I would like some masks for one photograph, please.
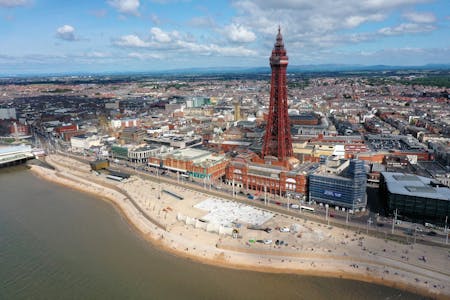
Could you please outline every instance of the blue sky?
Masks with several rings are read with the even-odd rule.
[[[450,0],[233,0],[196,1],[180,0],[0,0],[0,74],[91,72],[153,71],[199,67],[241,67],[268,66],[268,57],[274,42],[278,24],[281,26],[291,65],[318,64],[356,64],[421,65],[431,63],[450,63]]]

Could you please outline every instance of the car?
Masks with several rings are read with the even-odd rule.
[[[278,230],[281,232],[290,232],[290,229],[287,227],[282,227]]]
[[[268,239],[266,239],[262,242],[265,242],[263,243],[267,245],[272,243],[272,240]]]
[[[438,234],[434,231],[431,231],[427,233],[427,235],[431,236],[435,236]]]
[[[284,241],[280,240],[276,240],[275,244],[278,246],[281,246],[285,244]]]
[[[256,240],[257,243],[264,243],[264,240]]]
[[[332,219],[333,217],[334,219],[335,215],[331,213],[329,215]]]
[[[290,207],[294,209],[298,209],[301,207],[297,204],[291,204]]]

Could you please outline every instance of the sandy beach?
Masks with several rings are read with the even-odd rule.
[[[272,232],[248,229],[244,222],[239,229],[240,239],[206,230],[207,223],[202,224],[208,211],[197,207],[209,199],[215,197],[180,186],[146,180],[134,175],[125,182],[116,182],[90,172],[90,167],[73,159],[58,155],[50,155],[45,160],[56,168],[52,170],[38,166],[31,166],[32,172],[42,178],[68,187],[92,194],[100,198],[110,201],[144,237],[152,243],[174,254],[192,259],[199,262],[231,268],[235,268],[266,272],[303,274],[351,279],[382,284],[408,290],[438,299],[450,299],[450,253],[448,249],[417,244],[409,245],[376,238],[352,231],[308,221],[300,216],[297,218],[277,213],[264,222],[263,226],[273,228]],[[291,228],[290,232],[281,232],[277,227]],[[230,205],[226,200],[217,199],[217,203],[223,203]],[[183,200],[176,199],[170,193],[181,196]],[[276,246],[275,240],[284,242]],[[262,215],[269,213],[259,210]],[[254,241],[267,241],[260,243]]]

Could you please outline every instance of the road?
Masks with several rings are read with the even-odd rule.
[[[446,242],[445,236],[443,232],[436,232],[436,236],[429,236],[424,233],[425,229],[419,224],[404,223],[395,225],[394,235],[392,232],[392,221],[384,218],[380,218],[375,214],[368,211],[357,215],[347,214],[347,212],[337,211],[331,208],[329,210],[329,216],[327,219],[325,208],[318,205],[314,205],[314,212],[309,212],[302,210],[290,208],[287,204],[288,199],[268,194],[269,200],[267,204],[257,199],[253,200],[247,198],[246,194],[238,192],[233,198],[232,188],[220,182],[219,189],[213,184],[209,182],[196,182],[188,181],[181,176],[172,174],[173,178],[166,172],[161,175],[156,169],[143,166],[134,167],[130,165],[111,163],[112,166],[122,172],[134,174],[151,181],[172,184],[181,185],[186,188],[218,197],[254,206],[259,208],[286,215],[296,217],[300,217],[309,220],[362,232],[383,238],[396,240],[409,243],[417,242],[442,246],[450,247]],[[85,156],[76,155],[65,151],[56,141],[48,142],[43,145],[46,145],[49,152],[57,152],[63,155],[68,155],[84,163],[90,162]],[[411,228],[419,228],[422,232],[415,230],[411,232]]]

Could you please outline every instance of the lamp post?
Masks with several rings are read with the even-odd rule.
[[[446,237],[446,242],[444,243],[448,244],[448,235],[449,237],[448,230],[448,223],[447,225],[448,220],[448,216],[446,216],[445,223],[445,232],[444,230]]]
[[[267,200],[267,188],[268,187],[264,186],[264,202],[266,206],[268,205]]]
[[[417,226],[415,226],[414,233],[414,244],[416,244],[417,232]]]
[[[392,229],[391,233],[394,234],[395,224],[397,220],[397,209],[395,209],[394,214],[394,216],[392,224]]]
[[[232,198],[235,198],[235,184],[234,177],[233,175],[232,186]]]
[[[369,227],[372,223],[373,222],[371,218],[370,217],[367,221],[366,235],[367,234],[368,234]]]
[[[158,181],[158,200],[162,199],[161,198],[161,184],[159,174],[159,170],[160,169],[156,168],[157,177]]]

